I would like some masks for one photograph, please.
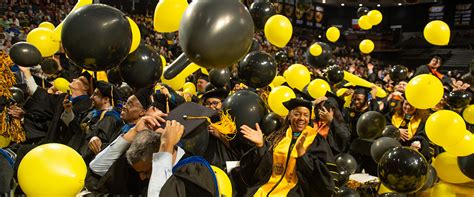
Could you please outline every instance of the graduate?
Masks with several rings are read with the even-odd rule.
[[[377,101],[375,96],[377,92],[376,86],[369,88],[359,86],[355,86],[353,90],[350,89],[343,94],[351,94],[352,91],[351,107],[346,110],[346,114],[343,116],[346,118],[346,122],[351,130],[351,142],[358,137],[356,129],[357,121],[361,115],[368,111],[379,111],[379,105]]]
[[[241,131],[247,139],[254,143],[255,147],[245,154],[240,162],[242,177],[249,187],[246,196],[331,196],[334,191],[334,182],[329,168],[334,168],[334,159],[329,146],[322,136],[316,132],[316,130],[309,126],[312,107],[312,103],[297,97],[283,104],[290,111],[281,129],[275,131],[265,139],[258,124],[254,130],[246,125],[241,127]]]

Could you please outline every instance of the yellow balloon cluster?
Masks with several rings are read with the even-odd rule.
[[[359,48],[361,52],[367,54],[371,53],[374,49],[374,47],[375,47],[373,42],[372,41],[368,39],[365,39],[361,41],[359,45]]]
[[[364,30],[368,30],[372,28],[372,25],[368,16],[366,15],[359,17],[358,23],[359,27]]]
[[[436,77],[432,75],[427,74],[423,74],[417,76],[410,80],[406,87],[405,93],[407,101],[413,106],[419,109],[427,109],[431,108],[435,106],[439,103],[443,96],[444,91],[443,86],[440,80]]]
[[[467,156],[473,154],[474,154],[474,134],[470,133],[469,131],[465,130],[464,133],[465,134],[460,141],[453,145],[449,146],[444,146],[443,148],[449,153],[453,155],[462,157],[463,156]]]
[[[290,112],[285,107],[283,104],[284,102],[288,101],[293,98],[296,98],[296,96],[292,89],[286,86],[280,86],[273,88],[268,97],[268,104],[271,110],[275,113],[281,116],[285,116]]]
[[[466,133],[466,125],[462,117],[455,112],[448,110],[440,110],[430,115],[426,122],[425,128],[428,138],[434,143],[441,146],[451,146],[455,145],[462,140]]]
[[[283,48],[290,40],[292,36],[293,30],[292,24],[288,18],[282,15],[274,15],[269,18],[265,24],[264,29],[264,33],[267,40],[272,44],[280,48]]]
[[[132,34],[132,40],[131,47],[129,53],[129,54],[135,51],[138,47],[140,43],[141,39],[141,34],[138,26],[137,25],[131,18],[127,17],[128,20],[131,28]]]
[[[340,32],[338,28],[336,27],[330,27],[326,32],[326,37],[329,41],[334,42],[335,42],[339,39],[340,35]]]
[[[314,44],[310,46],[310,51],[311,55],[316,56],[318,56],[322,54],[322,48],[319,44],[315,43]]]
[[[326,95],[326,92],[331,91],[331,88],[329,84],[325,80],[321,79],[315,79],[308,84],[308,88],[307,88],[310,95],[312,97],[316,99],[322,97]]]
[[[154,14],[154,18],[153,24],[156,31],[162,33],[174,32],[178,30],[181,19],[189,3],[185,0],[160,0],[155,9]]]
[[[448,45],[450,38],[450,29],[448,25],[444,22],[439,20],[435,20],[430,22],[425,26],[423,33],[425,39],[430,43],[434,45],[441,46],[443,46]]]
[[[462,183],[466,183],[470,181],[471,179],[463,174],[458,166],[457,159],[457,157],[446,152],[442,153],[436,157],[432,164],[436,171],[439,178],[444,181],[450,183],[458,184]]]
[[[59,144],[52,143],[39,146],[27,153],[20,163],[18,171],[18,180],[21,188],[27,196],[74,196],[81,191],[83,187],[87,171],[86,165],[82,157],[73,149],[65,145]]]
[[[285,71],[284,76],[286,72],[286,74],[285,78],[287,82],[290,87],[295,88],[301,91],[306,85],[310,82],[311,78],[309,71],[306,66],[299,64],[293,64]]]
[[[52,37],[53,31],[49,29],[40,27],[41,28],[36,28],[29,32],[27,36],[27,42],[35,46],[40,52],[43,58],[44,57],[48,57],[54,55],[60,48],[60,43],[56,42],[51,39]]]

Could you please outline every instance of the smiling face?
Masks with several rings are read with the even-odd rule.
[[[405,100],[403,104],[403,110],[404,114],[409,114],[411,115],[415,113],[416,109],[415,107],[414,107]]]
[[[308,108],[304,107],[297,107],[290,111],[289,115],[289,119],[291,127],[294,133],[295,132],[301,132],[308,126],[310,118],[310,111]]]
[[[128,123],[131,122],[133,122],[137,120],[141,117],[145,115],[145,110],[135,95],[133,95],[129,97],[126,103],[122,109],[121,114],[121,119]]]

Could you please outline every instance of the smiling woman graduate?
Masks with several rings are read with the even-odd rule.
[[[243,179],[249,187],[246,196],[332,196],[334,189],[334,182],[330,171],[335,171],[334,159],[329,146],[325,140],[312,127],[308,126],[311,118],[312,102],[300,98],[296,98],[284,103],[284,106],[290,111],[282,128],[274,132],[265,139],[258,125],[256,131],[245,125],[241,127],[241,131],[247,139],[253,142],[256,146],[244,155],[240,163],[242,170],[241,174]]]

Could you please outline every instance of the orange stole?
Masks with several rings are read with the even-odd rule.
[[[257,192],[254,195],[254,197],[262,197],[267,195],[278,182],[281,178],[285,169],[285,165],[287,158],[288,152],[292,139],[292,131],[290,127],[286,132],[286,136],[282,139],[274,149],[273,153],[273,157],[272,174],[268,182],[259,188]],[[271,192],[271,196],[286,196],[289,191],[296,186],[298,180],[296,172],[296,166],[297,152],[295,147],[293,147],[290,157],[288,161],[286,172],[284,177],[275,189]],[[306,139],[303,145],[306,150],[313,142],[317,134],[316,130],[311,127],[307,126],[303,132],[307,133]]]

